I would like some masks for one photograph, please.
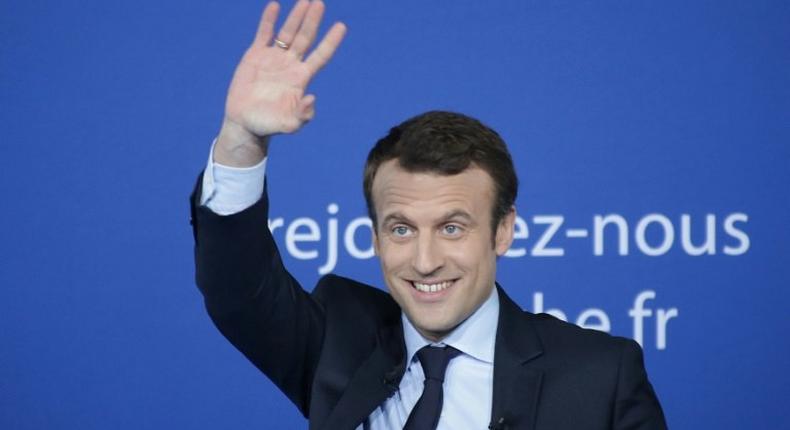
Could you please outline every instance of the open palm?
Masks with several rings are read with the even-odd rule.
[[[311,54],[305,58],[305,54],[313,43],[324,11],[324,4],[320,1],[299,0],[295,5],[277,36],[280,45],[272,45],[274,24],[279,11],[279,5],[273,1],[266,6],[254,41],[248,49],[237,67],[230,86],[226,102],[224,127],[231,126],[259,139],[273,134],[294,132],[313,117],[315,97],[305,93],[307,85],[316,73],[329,61],[345,34],[345,26],[341,23],[335,23]]]

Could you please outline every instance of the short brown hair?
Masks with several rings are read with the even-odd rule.
[[[472,165],[478,166],[489,174],[493,180],[495,189],[495,196],[492,212],[492,229],[494,233],[500,221],[512,208],[517,194],[518,182],[511,156],[502,138],[493,130],[474,118],[458,113],[442,111],[430,111],[411,118],[392,128],[386,136],[380,139],[370,151],[365,165],[363,185],[368,213],[376,230],[377,219],[372,194],[372,185],[378,169],[384,162],[394,159],[398,160],[399,166],[409,172],[431,172],[446,175],[453,175],[461,173]]]

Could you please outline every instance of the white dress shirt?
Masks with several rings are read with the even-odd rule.
[[[256,165],[251,167],[241,168],[226,166],[213,162],[213,152],[216,139],[211,148],[206,168],[204,172],[202,183],[201,205],[205,206],[220,215],[228,215],[240,212],[249,207],[259,200],[263,193],[265,173],[266,158]]]
[[[488,429],[492,407],[494,350],[499,310],[498,292],[494,287],[489,297],[476,311],[444,339],[438,343],[431,342],[420,335],[403,313],[402,322],[407,354],[407,368],[396,392],[373,411],[366,421],[357,429],[366,430],[402,429],[409,415],[422,393],[424,378],[422,367],[415,353],[426,345],[451,346],[463,352],[449,362],[445,375],[443,407],[437,430]],[[214,163],[210,154],[203,178],[201,204],[221,215],[230,215],[241,211],[251,206],[262,196],[267,158],[254,166],[246,168],[235,168]]]
[[[442,411],[437,430],[487,429],[490,422],[492,407],[494,350],[499,308],[498,292],[494,287],[487,300],[468,318],[439,343],[431,342],[420,335],[403,313],[402,318],[407,355],[407,368],[397,391],[372,413],[362,428],[375,430],[384,429],[402,429],[409,415],[422,393],[425,376],[421,365],[416,355],[418,350],[427,345],[442,346],[451,346],[463,353],[449,361],[445,374]]]

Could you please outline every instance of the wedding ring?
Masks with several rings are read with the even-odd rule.
[[[280,48],[287,50],[289,49],[289,44],[280,40],[276,38],[274,38],[274,44]]]

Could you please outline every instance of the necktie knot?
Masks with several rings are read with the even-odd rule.
[[[422,366],[425,375],[425,379],[428,379],[443,382],[447,365],[451,359],[460,354],[460,351],[448,346],[446,347],[426,346],[417,351],[417,356]]]

